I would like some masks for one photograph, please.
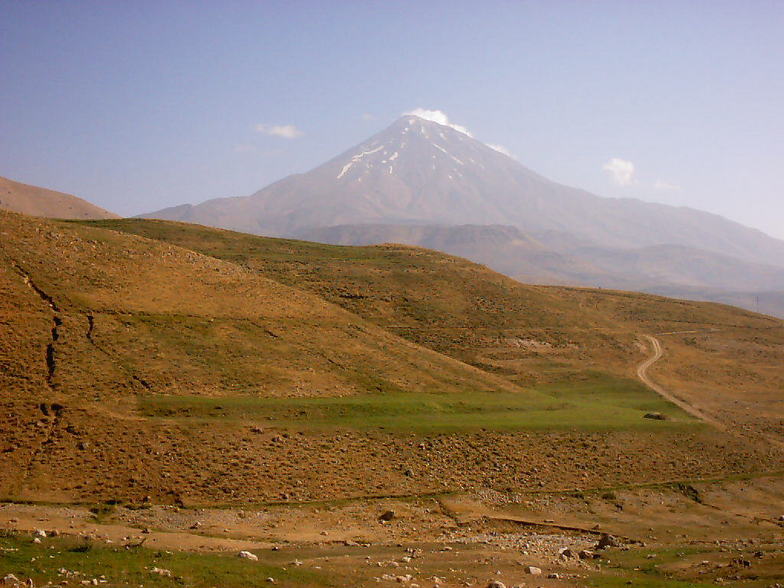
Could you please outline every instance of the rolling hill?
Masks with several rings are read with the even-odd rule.
[[[117,214],[112,213],[75,196],[17,182],[0,176],[0,209],[40,217],[71,219],[92,219],[119,218]]]
[[[249,500],[318,500],[360,496],[414,494],[469,488],[555,488],[741,473],[773,468],[780,458],[768,439],[781,433],[772,389],[780,390],[781,322],[728,307],[675,301],[646,295],[524,285],[459,258],[413,247],[339,247],[251,236],[182,224],[139,220],[55,222],[2,212],[1,287],[0,496],[15,500],[166,502],[185,504],[244,503]],[[732,432],[717,430],[670,404],[635,379],[635,366],[651,353],[639,335],[651,332],[666,338],[667,363],[653,375],[728,425]],[[670,417],[663,421],[642,418],[650,410]],[[685,330],[696,334],[667,336],[659,333]]]
[[[756,423],[755,427],[784,433],[779,395],[784,383],[782,370],[784,321],[727,306],[670,299],[652,295],[594,289],[526,285],[459,258],[424,249],[404,246],[347,247],[260,237],[180,223],[129,219],[98,224],[162,240],[243,265],[281,282],[310,291],[412,341],[527,386],[556,386],[591,382],[593,378],[631,378],[641,352],[639,334],[665,333],[668,361],[656,373],[674,388],[694,395],[695,401],[729,423]]]
[[[377,225],[342,225],[304,230],[296,236],[305,240],[338,245],[372,245],[386,243],[399,243],[433,249],[482,263],[497,271],[529,283],[591,285],[595,278],[603,274],[602,270],[572,256],[556,252],[544,246],[537,240],[514,227],[506,225],[458,225],[454,226],[412,225]]]

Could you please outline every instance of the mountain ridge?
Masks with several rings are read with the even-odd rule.
[[[0,209],[28,215],[49,218],[88,219],[98,219],[121,218],[113,213],[74,195],[15,181],[5,177],[0,177]]]
[[[272,236],[293,236],[305,230],[347,224],[508,224],[528,233],[566,232],[602,247],[626,247],[669,244],[685,245],[760,263],[784,265],[784,242],[715,214],[686,207],[676,207],[626,198],[608,198],[550,181],[510,157],[453,128],[407,114],[387,128],[306,173],[290,175],[248,196],[212,199],[200,204],[168,208],[139,216],[184,221]]]

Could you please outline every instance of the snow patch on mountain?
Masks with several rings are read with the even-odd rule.
[[[473,134],[465,127],[451,122],[447,114],[440,110],[432,110],[417,108],[413,110],[405,113],[402,116],[415,116],[421,119],[439,124],[453,129],[466,136],[473,138]],[[489,143],[483,143],[488,147],[513,159],[515,159],[511,152],[501,145]],[[430,139],[425,127],[421,127],[420,131],[426,138]],[[448,140],[443,132],[439,131],[438,134],[443,140]],[[409,125],[414,124],[414,120],[410,120]],[[407,126],[403,133],[407,132],[409,127]]]
[[[351,160],[345,165],[343,167],[341,171],[337,176],[336,179],[340,179],[349,171],[352,166],[366,156],[378,152],[385,146],[381,145],[374,149],[367,151],[363,151],[353,156]]]
[[[433,142],[433,146],[437,148],[456,162],[461,165],[464,165],[464,162],[459,159],[450,153],[445,149],[439,145],[434,143]]]
[[[506,148],[501,145],[495,144],[486,143],[487,146],[494,150],[507,156],[511,158],[515,158],[514,157],[510,151]]]

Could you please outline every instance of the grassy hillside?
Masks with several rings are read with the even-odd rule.
[[[5,309],[11,332],[24,332],[28,327],[28,314],[37,321],[34,339],[49,335],[55,320],[60,321],[52,348],[50,374],[43,376],[47,354],[12,354],[9,360],[31,361],[4,372],[4,377],[13,379],[3,389],[7,394],[16,372],[38,373],[60,394],[102,396],[125,392],[183,393],[198,395],[260,394],[266,396],[324,396],[401,390],[441,393],[454,390],[521,391],[506,381],[407,342],[311,294],[284,285],[232,264],[156,241],[90,227],[54,225],[6,213],[2,227],[12,238],[3,239],[3,287],[15,298],[13,307]]]
[[[656,297],[524,286],[461,259],[407,247],[346,248],[259,238],[198,227],[146,221],[87,224],[45,221],[2,212],[1,288],[0,497],[42,500],[144,500],[199,503],[442,492],[469,487],[554,488],[742,472],[768,468],[779,458],[764,445],[743,442],[695,421],[633,380],[634,367],[648,353],[637,340],[638,332],[694,324],[694,308],[706,324],[735,323],[766,342],[768,319],[713,305],[685,307]],[[648,410],[667,413],[669,421],[643,419]],[[153,239],[117,231],[122,228],[148,233]]]
[[[692,375],[705,385],[727,390],[734,387],[748,393],[777,392],[784,388],[784,374],[780,368],[784,360],[784,321],[723,305],[671,299],[653,295],[606,290],[524,285],[471,262],[430,250],[398,245],[347,247],[260,237],[194,225],[161,221],[126,219],[95,224],[166,241],[238,264],[280,281],[312,292],[410,340],[526,385],[591,381],[596,376],[634,377],[634,366],[650,351],[640,345],[639,335],[688,331],[699,332],[664,336],[668,359],[656,371],[682,375],[674,384],[694,384]],[[673,353],[683,339],[708,339],[714,342],[701,352],[692,344],[686,353]],[[734,362],[734,374],[709,367]]]
[[[784,437],[784,405],[779,401],[784,382],[784,321],[729,306],[672,299],[648,294],[579,288],[525,285],[463,259],[420,248],[395,245],[348,247],[261,237],[195,225],[152,220],[126,219],[95,222],[100,226],[156,238],[235,263],[286,284],[308,290],[407,339],[528,387],[568,391],[599,382],[628,382],[635,377],[634,367],[650,351],[640,342],[639,334],[658,334],[666,355],[651,373],[667,387],[735,429]]]

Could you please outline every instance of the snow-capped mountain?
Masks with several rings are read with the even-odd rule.
[[[215,199],[196,205],[182,205],[142,216],[185,221],[274,236],[299,236],[314,228],[356,224],[511,225],[532,235],[566,235],[568,239],[601,247],[624,248],[669,244],[687,246],[762,263],[784,265],[784,242],[710,213],[629,199],[604,198],[548,180],[504,154],[457,129],[412,115],[404,115],[384,131],[307,173],[289,176],[247,197]]]

